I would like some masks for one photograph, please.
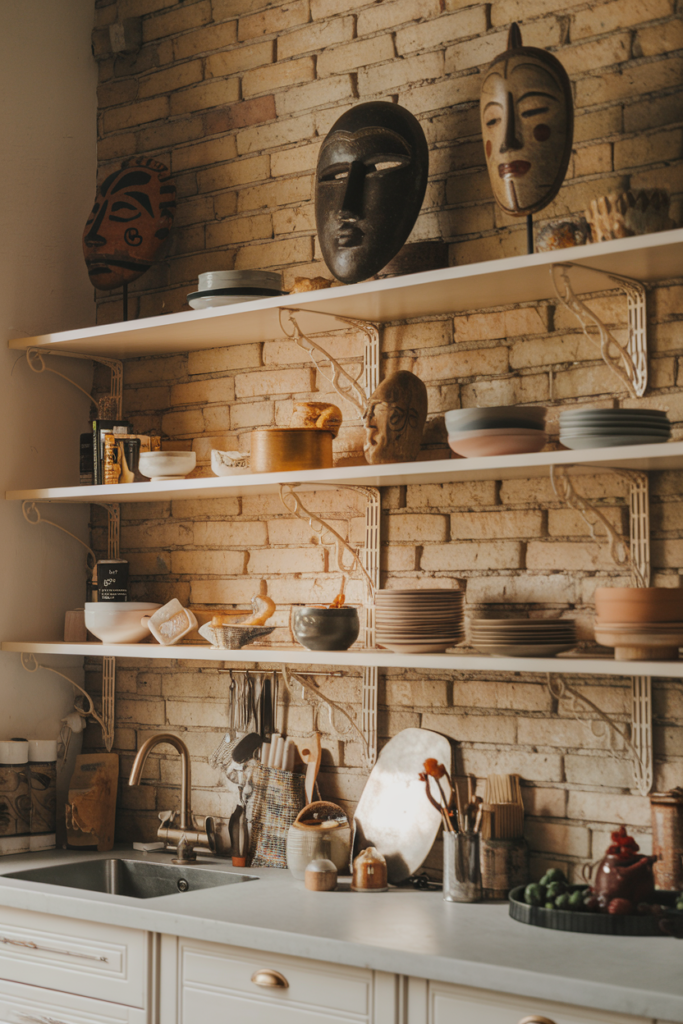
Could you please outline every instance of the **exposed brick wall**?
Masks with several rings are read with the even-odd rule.
[[[234,267],[283,268],[286,281],[299,274],[328,273],[318,258],[310,190],[319,141],[342,110],[361,99],[396,98],[420,118],[430,141],[432,174],[425,204],[413,238],[448,238],[452,264],[522,252],[524,230],[494,209],[478,131],[479,67],[503,46],[508,21],[520,18],[525,41],[557,51],[575,83],[576,145],[566,184],[544,216],[582,209],[589,198],[619,184],[670,187],[677,215],[681,190],[681,23],[671,0],[560,5],[542,0],[499,0],[489,5],[388,0],[371,5],[344,0],[299,0],[262,9],[260,2],[123,0],[97,4],[96,50],[100,59],[100,173],[135,152],[168,160],[179,188],[178,218],[168,257],[133,286],[133,316],[180,310],[200,271]],[[528,838],[539,863],[578,863],[602,854],[611,824],[625,821],[648,839],[648,801],[629,794],[630,766],[610,756],[608,739],[589,730],[590,714],[577,721],[568,703],[551,699],[543,677],[501,675],[493,664],[488,674],[388,672],[380,682],[381,740],[415,724],[437,729],[457,739],[458,769],[484,777],[491,771],[517,771],[524,777]],[[666,407],[679,435],[683,426],[683,285],[672,281],[649,295],[651,388],[645,400],[630,401],[571,316],[552,302],[386,326],[382,332],[382,374],[407,367],[428,385],[431,412],[421,457],[443,457],[445,408],[527,403],[548,404],[555,433],[558,408],[575,402]],[[619,574],[578,517],[558,503],[547,479],[388,488],[383,495],[382,581],[391,586],[427,578],[467,580],[467,606],[567,613],[577,618],[582,636],[590,636],[593,587]],[[286,636],[289,603],[334,597],[339,579],[332,555],[272,497],[123,505],[122,552],[131,561],[135,597],[219,606],[245,603],[264,577],[278,605],[278,636]],[[159,429],[170,447],[195,449],[199,475],[208,475],[210,448],[245,448],[252,427],[288,423],[293,398],[335,398],[328,385],[289,341],[273,340],[226,349],[126,362],[125,408],[139,429]],[[235,794],[206,763],[226,724],[226,677],[215,666],[174,662],[158,665],[140,660],[119,663],[116,743],[125,776],[137,745],[153,730],[182,731],[192,750],[196,811],[228,818]],[[658,473],[651,476],[654,582],[678,587],[683,560],[682,474]],[[178,764],[172,753],[150,757],[145,787],[122,788],[119,838],[153,834],[158,810],[177,805]],[[683,782],[683,701],[679,682],[654,681],[656,785],[659,789]],[[352,807],[364,785],[359,746],[319,713],[325,742],[322,793]],[[582,677],[570,681],[623,724],[628,721],[628,680]],[[113,59],[105,53],[105,25],[119,17],[143,15],[144,46],[136,57]],[[355,543],[362,542],[362,506],[343,491],[310,499]],[[579,488],[623,528],[625,482],[604,475],[581,477]],[[306,735],[314,725],[313,711],[295,686],[281,712],[291,735]],[[334,450],[337,463],[358,462],[363,431],[346,405],[345,422]],[[320,677],[324,692],[359,711],[360,675]],[[329,342],[348,370],[358,373],[363,344],[349,331]],[[624,315],[624,299],[607,292],[591,304],[618,334]],[[99,303],[100,321],[120,318],[119,298]],[[93,542],[104,545],[103,521],[93,509]],[[360,598],[359,584],[350,584],[350,599]]]

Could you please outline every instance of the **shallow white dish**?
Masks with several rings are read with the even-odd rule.
[[[390,642],[378,641],[378,646],[382,647],[395,653],[438,653],[443,652],[450,647],[456,646],[457,641],[445,641],[436,643],[422,642]]]
[[[139,459],[139,472],[153,481],[163,481],[171,479],[182,479],[195,469],[196,463],[196,453],[181,451],[155,451],[151,452],[141,452]]]
[[[280,292],[269,291],[258,294],[221,294],[218,291],[213,294],[204,294],[197,292],[188,294],[188,303],[192,309],[200,310],[259,300],[263,298],[277,296],[283,294]]]
[[[134,602],[85,602],[85,626],[90,632],[103,642],[115,644],[136,643],[150,636],[148,625],[148,616],[161,607],[158,603]]]
[[[229,476],[249,473],[249,455],[235,452],[226,452],[212,448],[211,453],[211,469],[215,476]],[[239,460],[236,456],[240,456]]]
[[[551,644],[530,644],[498,645],[482,644],[471,642],[473,646],[479,651],[492,657],[545,657],[552,656],[571,649],[577,644],[573,643]]]
[[[491,428],[501,428],[506,429],[511,426],[515,429],[527,427],[538,429],[544,429],[546,407],[489,407],[452,410],[446,411],[444,417],[446,425],[449,430],[462,431]]]

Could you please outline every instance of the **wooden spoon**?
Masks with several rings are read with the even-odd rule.
[[[305,780],[305,789],[306,803],[309,804],[313,802],[313,793],[315,784],[320,767],[321,761],[321,734],[318,732],[314,732],[310,740],[305,741],[307,745],[300,749],[301,761],[307,765]]]

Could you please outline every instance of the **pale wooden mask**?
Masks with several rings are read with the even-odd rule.
[[[570,157],[573,138],[573,104],[569,79],[561,63],[546,50],[523,46],[518,25],[512,24],[508,38],[508,49],[492,61],[484,78],[480,106],[483,138],[489,175],[495,200],[501,209],[512,216],[524,216],[541,210],[553,200],[562,185]]]

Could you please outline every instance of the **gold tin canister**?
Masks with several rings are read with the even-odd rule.
[[[332,447],[333,435],[328,431],[315,428],[267,428],[251,431],[251,451],[250,466],[251,472],[260,473],[318,469],[333,467]]]

